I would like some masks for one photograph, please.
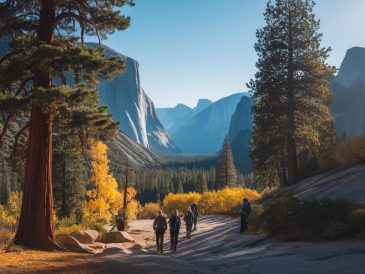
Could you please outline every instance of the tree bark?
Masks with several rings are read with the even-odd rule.
[[[42,106],[34,104],[31,111],[30,129],[29,133],[28,152],[24,183],[22,207],[17,233],[15,237],[15,243],[33,248],[48,250],[53,250],[59,248],[54,236],[53,198],[52,189],[52,107],[48,106],[46,111]],[[55,0],[42,0],[41,7],[39,27],[37,35],[38,41],[43,43],[52,44],[55,26]],[[42,87],[47,88],[51,87],[51,75],[35,68],[34,75],[34,87]]]
[[[294,86],[294,73],[293,50],[293,39],[292,26],[291,9],[289,3],[288,37],[288,88],[287,92],[288,96],[288,131],[286,140],[287,146],[288,162],[287,166],[288,170],[288,184],[290,185],[296,183],[297,179],[298,172],[297,157],[297,151],[295,139],[295,109]]]

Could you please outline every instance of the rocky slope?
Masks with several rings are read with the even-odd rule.
[[[137,143],[124,133],[120,132],[117,137],[113,142],[108,143],[109,150],[109,154],[112,165],[120,166],[127,162],[135,168],[152,168],[163,164],[163,160],[158,156],[151,151],[145,148]]]
[[[147,96],[140,83],[139,68],[138,62],[115,51],[105,46],[106,54],[110,56],[126,57],[127,66],[126,71],[121,75],[110,81],[103,81],[98,84],[97,88],[100,93],[100,103],[108,106],[109,111],[113,114],[113,119],[120,121],[120,129],[131,138],[144,147],[152,150],[156,152],[178,152],[179,150],[170,139],[166,131],[157,117],[154,105],[151,99]],[[89,42],[89,46],[95,47],[97,45]]]
[[[183,152],[188,153],[209,153],[216,152],[220,150],[225,136],[228,132],[230,122],[237,105],[243,96],[243,93],[237,93],[221,99],[213,103],[195,115],[182,127],[171,135],[172,139]]]
[[[232,116],[228,133],[228,137],[230,141],[232,149],[235,164],[237,169],[241,172],[246,174],[252,171],[251,165],[250,152],[250,143],[252,139],[252,130],[253,116],[252,112],[253,102],[251,98],[244,95],[241,100],[238,104],[234,113]]]
[[[343,198],[359,204],[365,205],[365,164],[360,164],[344,170],[336,170],[328,172],[308,178],[292,186],[284,188],[281,188],[269,194],[264,200],[266,202],[281,199],[288,197],[294,196],[300,199],[304,199]]]

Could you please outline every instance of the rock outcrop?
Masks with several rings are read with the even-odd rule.
[[[146,148],[150,149],[157,152],[178,152],[179,150],[170,139],[166,131],[157,117],[154,105],[151,99],[147,96],[140,83],[139,66],[138,62],[131,58],[125,56],[105,46],[106,55],[111,56],[124,57],[126,60],[126,69],[123,74],[110,81],[103,81],[98,84],[97,88],[100,94],[100,103],[108,106],[109,112],[113,114],[113,119],[120,122],[120,129],[131,138],[139,144]],[[98,45],[94,43],[88,43],[88,46],[95,47]]]

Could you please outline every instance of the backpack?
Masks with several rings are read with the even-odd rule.
[[[155,222],[155,226],[156,230],[165,230],[166,228],[166,224],[165,226],[166,221],[164,217],[161,216],[161,217],[156,218]]]
[[[192,224],[194,221],[194,216],[192,212],[187,212],[185,216],[184,221],[189,224]]]
[[[191,205],[191,209],[195,216],[195,218],[198,214],[198,206],[194,203],[192,204]]]

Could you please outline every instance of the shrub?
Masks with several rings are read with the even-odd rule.
[[[163,205],[165,213],[170,214],[173,210],[177,209],[180,212],[185,212],[190,205],[194,202],[194,203],[198,204],[201,199],[201,194],[192,192],[187,194],[183,193],[176,194],[170,193],[165,197],[163,201]]]
[[[5,229],[1,229],[0,227],[0,250],[2,250],[4,249],[11,244],[13,239],[15,235],[16,234],[12,231]]]
[[[349,216],[349,222],[352,234],[353,233],[365,233],[365,209],[363,208],[359,208],[352,211]]]
[[[164,208],[166,212],[170,212],[175,209],[177,209],[182,212],[185,212],[192,202],[198,204],[200,213],[203,214],[220,214],[237,215],[239,212],[239,207],[244,197],[248,198],[250,201],[254,201],[260,198],[262,196],[257,192],[247,188],[226,188],[216,191],[209,191],[202,194],[197,193],[179,194],[175,194],[171,193],[167,195],[163,201]]]
[[[249,218],[249,227],[250,231],[254,231],[259,232],[261,231],[262,218],[264,211],[264,209],[262,205],[259,205],[254,203],[252,204],[251,205],[251,212]]]
[[[361,223],[361,219],[364,215],[362,210],[358,211],[353,211],[357,206],[348,201],[341,199],[330,200],[330,199],[306,201],[302,202],[295,198],[291,198],[270,204],[264,211],[262,215],[263,228],[272,235],[276,235],[289,240],[307,240],[330,239],[337,239],[346,236],[354,236],[354,227],[357,222]],[[357,216],[355,212],[361,212]],[[353,219],[351,223],[351,215]]]
[[[146,203],[141,209],[138,216],[138,219],[153,219],[157,216],[158,212],[160,209],[160,203]]]

